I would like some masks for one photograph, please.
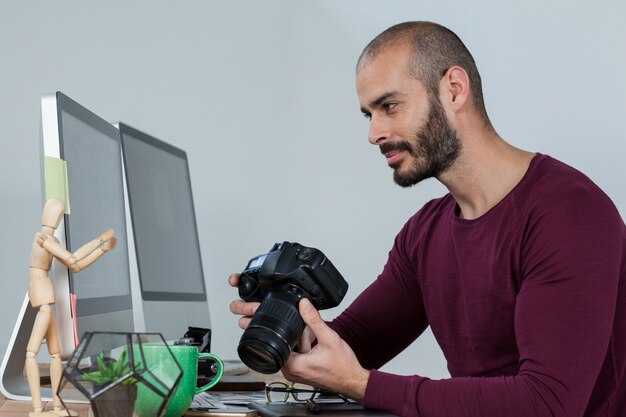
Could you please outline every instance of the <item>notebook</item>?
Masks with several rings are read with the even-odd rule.
[[[264,391],[246,392],[207,392],[196,394],[189,409],[185,414],[185,416],[237,417],[249,417],[258,416],[258,413],[247,407],[248,403],[256,401],[262,401],[264,397]]]

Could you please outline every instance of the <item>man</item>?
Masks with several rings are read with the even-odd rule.
[[[333,390],[363,402],[366,407],[382,409],[404,416],[626,416],[626,228],[611,200],[583,174],[547,156],[523,151],[505,142],[492,127],[484,107],[480,78],[473,59],[459,38],[448,29],[429,22],[407,22],[387,29],[366,47],[357,63],[356,86],[362,111],[370,120],[369,142],[380,147],[394,173],[395,182],[406,187],[433,176],[447,187],[450,194],[425,204],[399,232],[382,273],[336,320],[326,325],[307,299],[300,302],[300,311],[307,325],[297,353],[293,353],[282,370],[287,379]],[[376,370],[414,341],[429,324],[446,358],[452,378],[434,381],[422,376],[397,376]],[[235,300],[230,310],[243,316],[239,325],[245,328],[257,305]],[[239,275],[230,276],[230,285],[236,285]]]

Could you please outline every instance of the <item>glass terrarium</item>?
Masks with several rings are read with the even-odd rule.
[[[169,400],[181,380],[183,371],[160,333],[138,333],[86,332],[63,371],[63,376],[59,389],[59,395],[65,408],[68,408],[63,401],[63,390],[78,389],[89,401],[95,417],[154,417],[163,415]]]

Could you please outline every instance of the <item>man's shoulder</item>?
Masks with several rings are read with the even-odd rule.
[[[529,169],[528,175],[519,195],[531,204],[551,202],[557,203],[561,201],[571,203],[572,200],[580,202],[587,199],[602,200],[608,204],[613,205],[608,197],[586,174],[567,164],[547,155],[538,154]]]
[[[616,206],[606,193],[585,174],[565,163],[546,155],[539,155],[531,167],[523,185],[514,194],[513,203],[514,209],[526,225],[532,219],[545,221],[549,223],[564,224],[575,219],[587,219],[591,221],[603,219],[617,229],[623,228],[623,221]]]
[[[566,186],[571,183],[586,182],[592,181],[580,171],[565,163],[548,155],[541,154],[537,154],[531,163],[524,179],[526,187],[530,190],[540,191],[554,187],[555,188]]]

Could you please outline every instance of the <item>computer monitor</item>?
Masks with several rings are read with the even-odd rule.
[[[119,131],[109,123],[60,92],[43,95],[41,102],[43,152],[45,156],[65,161],[67,168],[67,193],[71,213],[65,215],[55,233],[55,237],[71,252],[99,235],[108,228],[114,228],[118,246],[88,268],[74,274],[58,261],[53,262],[49,275],[54,284],[56,302],[54,307],[60,339],[62,359],[68,358],[85,331],[134,331],[131,288],[130,283],[121,154],[121,145]],[[2,365],[2,378],[0,386],[7,397],[14,399],[26,399],[31,395],[23,375],[23,371],[26,348],[36,313],[25,298]],[[50,391],[42,389],[43,398],[50,398]],[[39,358],[47,350],[43,346]]]
[[[138,331],[159,332],[168,340],[174,340],[183,336],[189,326],[210,329],[210,320],[190,177],[186,152],[165,142],[123,123],[117,123],[122,140],[124,170],[127,195],[127,222],[130,226],[128,239],[130,250],[131,278],[133,285],[133,303],[140,308],[135,308],[135,324]]]

